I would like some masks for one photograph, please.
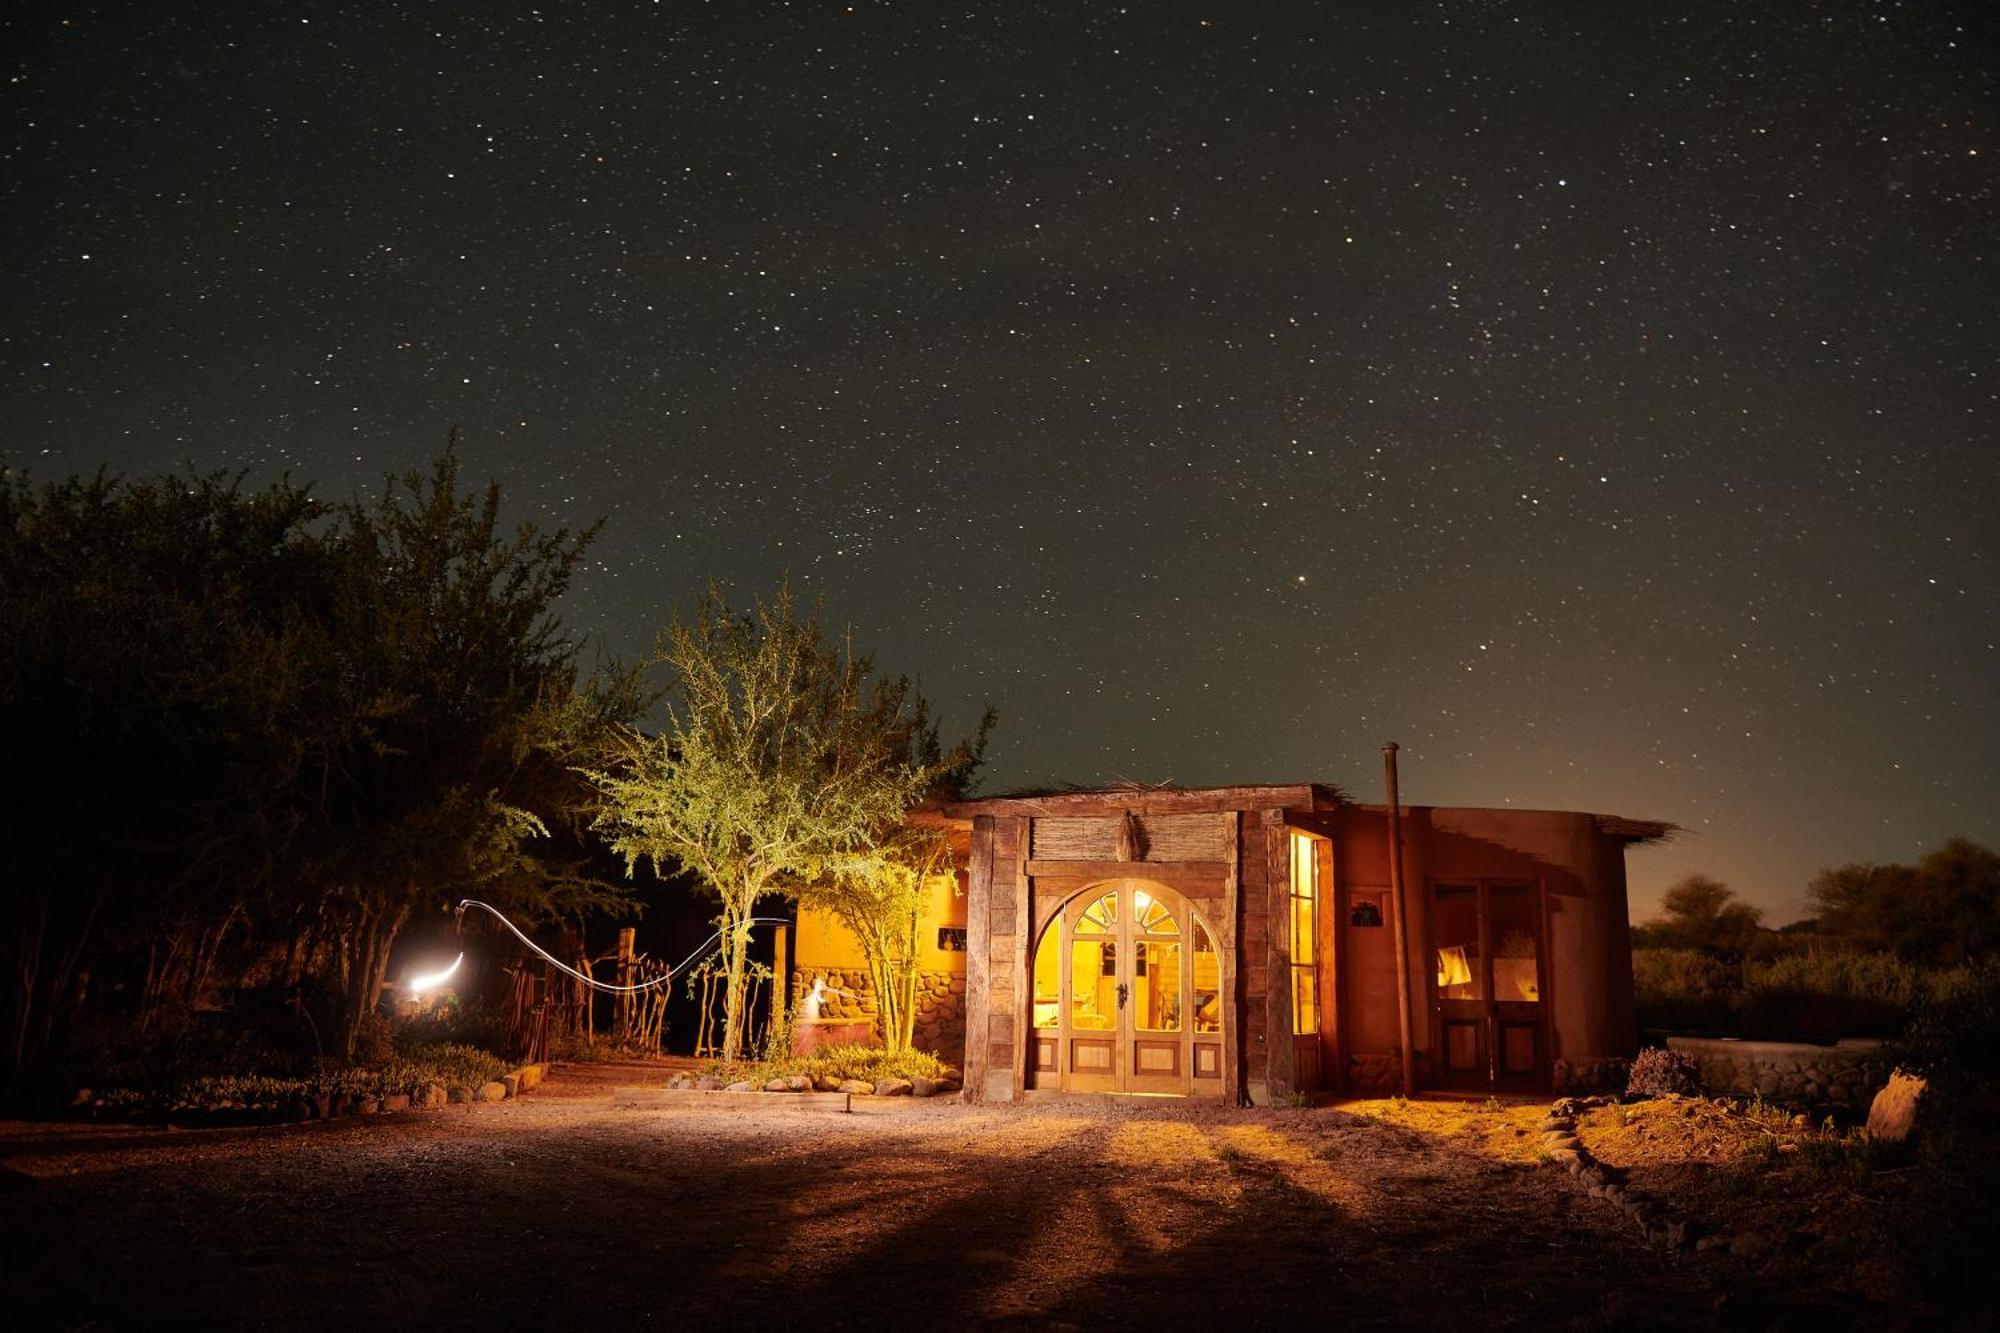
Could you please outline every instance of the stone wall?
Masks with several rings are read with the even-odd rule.
[[[926,971],[919,973],[914,1044],[956,1067],[962,1062],[965,1038],[965,978],[960,972]],[[827,990],[821,1012],[824,1020],[875,1020],[878,1008],[872,981],[864,968],[829,969],[803,964],[792,973],[794,1002],[809,990],[814,979],[823,977]]]
[[[1705,1091],[1715,1094],[1762,1097],[1772,1101],[1866,1107],[1875,1092],[1887,1082],[1889,1071],[1878,1041],[1849,1039],[1830,1046],[1775,1042],[1683,1037],[1668,1037],[1668,1048],[1691,1056],[1697,1063]]]
[[[1555,1062],[1552,1072],[1552,1087],[1558,1096],[1606,1092],[1622,1094],[1628,1085],[1630,1061],[1622,1057],[1581,1057],[1574,1060],[1560,1059]]]

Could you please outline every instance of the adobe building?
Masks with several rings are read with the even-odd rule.
[[[955,1060],[960,1027],[967,1096],[995,1102],[1057,1092],[1151,1093],[1270,1105],[1298,1092],[1388,1093],[1404,1087],[1403,1026],[1409,1025],[1409,1077],[1414,1088],[1530,1093],[1587,1086],[1618,1074],[1636,1046],[1624,859],[1626,846],[1663,838],[1672,826],[1587,813],[1401,806],[1401,923],[1397,921],[1386,807],[1353,804],[1325,784],[1119,789],[977,799],[928,809],[920,817],[946,823],[964,860],[956,892],[941,891],[927,923],[919,1043]],[[860,952],[838,927],[809,910],[801,914],[795,981],[857,975]]]

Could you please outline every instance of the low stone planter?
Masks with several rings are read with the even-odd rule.
[[[1666,1047],[1694,1058],[1706,1092],[1810,1105],[1837,1105],[1864,1109],[1890,1074],[1878,1040],[1850,1039],[1829,1045],[1720,1038],[1668,1037]]]
[[[849,1044],[873,1044],[876,1027],[871,1019],[845,1019],[796,1023],[793,1034],[793,1054],[804,1056],[829,1046]]]

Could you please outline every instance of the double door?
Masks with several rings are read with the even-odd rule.
[[[1178,896],[1156,884],[1128,880],[1098,886],[1069,901],[1044,930],[1035,955],[1032,1057],[1036,1086],[1070,1091],[1187,1094],[1198,1078],[1220,1087],[1221,1005],[1218,962],[1209,935]]]
[[[1429,892],[1429,927],[1433,1006],[1433,1049],[1437,1054],[1437,1082],[1445,1087],[1475,1090],[1535,1092],[1547,1086],[1548,1058],[1541,961],[1543,932],[1540,886],[1533,883],[1477,880],[1432,883]]]

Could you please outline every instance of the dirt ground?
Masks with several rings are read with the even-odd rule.
[[[70,1126],[0,1126],[0,1254],[5,1254],[7,1325],[17,1328],[814,1328],[991,1325],[1085,1328],[1882,1327],[1884,1311],[1819,1291],[1807,1260],[1667,1253],[1648,1247],[1616,1211],[1536,1159],[1541,1104],[1354,1102],[1322,1108],[1246,1112],[1151,1100],[988,1107],[888,1098],[857,1114],[668,1107],[614,1095],[640,1070],[571,1065],[527,1098],[503,1104],[258,1130],[158,1131]]]

